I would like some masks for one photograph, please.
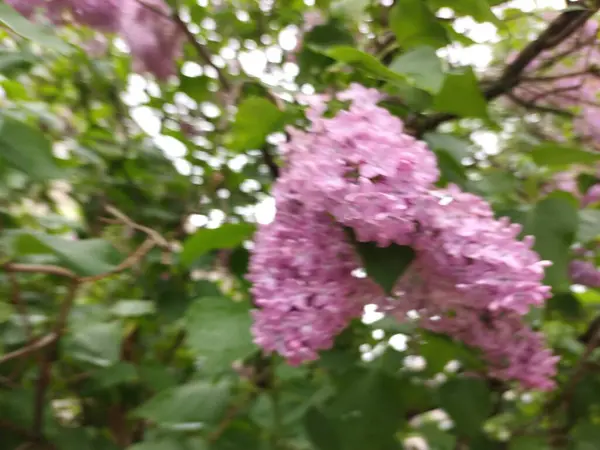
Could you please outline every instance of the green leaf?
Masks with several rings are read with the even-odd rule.
[[[460,377],[451,379],[442,385],[439,390],[440,404],[441,408],[447,412],[453,421],[458,432],[463,435],[469,437],[474,437],[481,434],[483,425],[492,412],[493,406],[491,394],[484,380],[473,378]]]
[[[138,380],[138,377],[135,366],[126,362],[120,361],[114,365],[102,369],[93,374],[93,379],[97,388],[100,389],[109,389],[124,384],[132,383]]]
[[[437,111],[453,114],[463,117],[488,118],[487,103],[479,87],[478,82],[471,68],[466,68],[461,72],[447,73],[442,87],[439,93],[434,97],[433,106]]]
[[[22,234],[17,241],[17,248],[22,251],[34,253],[50,253],[54,254],[69,268],[79,275],[84,276],[92,276],[110,272],[115,269],[120,258],[117,252],[111,244],[104,240],[100,239],[74,240],[59,237],[40,233]]]
[[[258,97],[250,97],[245,99],[239,104],[237,113],[232,128],[232,136],[230,146],[233,151],[243,151],[251,149],[259,149],[264,146],[268,135],[279,130],[283,126],[284,120],[284,113],[275,105],[270,101],[264,98]]]
[[[31,68],[36,59],[32,54],[20,51],[8,50],[0,50],[0,73],[8,77],[11,77],[16,75]]]
[[[592,209],[584,209],[579,211],[579,224],[576,239],[579,242],[586,243],[600,238],[600,210]]]
[[[205,441],[197,437],[187,437],[180,436],[176,437],[166,437],[158,439],[147,439],[146,441],[127,447],[127,450],[207,450],[209,447]]]
[[[588,422],[583,422],[577,425],[570,436],[573,442],[572,450],[596,450],[600,441],[600,430],[596,424]]]
[[[399,246],[395,244],[382,248],[371,242],[358,242],[355,237],[352,231],[348,229],[348,234],[352,237],[352,241],[359,254],[364,265],[364,268],[368,276],[380,285],[386,293],[390,293],[398,280],[407,269],[413,261],[416,255],[413,249],[407,246]]]
[[[436,54],[435,49],[429,46],[422,46],[414,49],[395,58],[390,65],[391,70],[404,76],[412,80],[415,86],[435,94],[440,90],[444,81],[444,75],[441,62]]]
[[[35,180],[41,181],[60,177],[62,174],[55,162],[52,153],[51,144],[42,132],[24,123],[7,116],[0,116],[0,159],[4,159],[11,166],[25,173]],[[0,4],[0,10],[7,5]]]
[[[510,440],[508,450],[550,450],[551,447],[548,445],[545,439],[541,437],[525,436],[521,436]]]
[[[457,163],[461,164],[463,158],[469,157],[472,153],[469,149],[471,142],[467,140],[459,138],[450,134],[445,134],[434,132],[428,132],[422,137],[432,150],[444,150],[454,158]]]
[[[311,408],[304,417],[304,425],[308,435],[318,450],[344,450],[340,441],[334,422],[319,410],[316,408]]]
[[[134,415],[151,421],[165,428],[175,428],[189,424],[198,424],[199,427],[206,424],[214,424],[221,419],[227,407],[230,396],[230,387],[225,381],[215,384],[205,381],[194,381],[186,384],[162,391],[135,410]]]
[[[568,273],[568,266],[570,259],[570,247],[574,240],[578,225],[578,214],[576,203],[571,195],[561,192],[556,192],[537,203],[527,216],[522,234],[535,236],[534,250],[538,252],[542,259],[552,261],[552,266],[545,268],[546,275],[545,282],[557,289],[567,290],[570,284]]]
[[[332,3],[330,9],[333,14],[345,16],[353,19],[358,20],[363,13],[365,9],[369,4],[371,0],[337,0]]]
[[[404,420],[403,391],[407,386],[404,380],[400,380],[376,370],[357,369],[345,373],[338,381],[337,394],[321,413],[311,408],[305,417],[304,423],[310,438],[320,450],[362,450],[366,448],[373,450],[387,450],[398,449],[400,445],[395,441],[394,434],[400,427]]]
[[[435,153],[437,158],[438,166],[440,170],[440,178],[439,183],[446,186],[449,182],[463,187],[467,181],[467,177],[464,166],[459,162],[446,150],[436,150]]]
[[[102,323],[94,324],[79,328],[73,331],[68,337],[66,348],[71,357],[97,365],[106,367],[116,363],[120,358],[120,348],[122,337],[122,326],[116,322],[114,323]]]
[[[398,44],[404,47],[413,47],[421,45],[427,45],[437,48],[445,46],[449,43],[447,32],[424,1],[420,0],[404,0],[396,2],[390,14],[390,26],[396,37]]]
[[[38,24],[36,24],[28,20],[6,3],[0,3],[0,21],[14,32],[19,35],[34,42],[39,45],[44,46],[62,53],[66,53],[70,51],[70,46],[50,32],[50,30]]]
[[[200,257],[211,250],[218,249],[222,249],[235,248],[251,237],[255,229],[254,225],[245,223],[239,223],[237,224],[224,224],[218,228],[212,229],[203,228],[198,230],[184,242],[182,251],[179,257],[183,265],[190,266]]]
[[[589,152],[577,147],[571,147],[554,143],[549,142],[538,145],[529,152],[533,160],[537,165],[549,167],[553,169],[562,169],[574,164],[592,164],[600,160],[600,153]]]
[[[426,372],[432,376],[442,371],[448,362],[455,360],[459,361],[465,366],[472,369],[482,367],[482,363],[475,352],[460,342],[455,341],[447,336],[428,332],[423,332],[424,339],[419,348],[420,355],[424,357],[427,363]]]
[[[418,433],[424,437],[429,445],[429,450],[454,450],[456,443],[456,437],[449,433],[440,429],[437,423],[426,423],[418,428]]]
[[[188,311],[186,317],[186,327],[188,335],[188,344],[196,356],[200,358],[208,369],[213,370],[228,369],[233,361],[248,356],[255,348],[250,334],[251,318],[249,313],[250,305],[246,302],[236,302],[226,297],[206,297],[195,300]]]
[[[324,54],[338,61],[352,66],[375,78],[384,80],[393,81],[405,82],[405,77],[391,70],[381,63],[378,59],[371,55],[349,46],[335,46],[327,49]]]
[[[146,300],[119,300],[111,309],[111,313],[116,316],[123,317],[138,317],[147,315],[151,315],[156,313],[156,309],[154,304],[150,301]]]
[[[581,303],[577,297],[571,293],[558,293],[548,300],[546,304],[546,310],[550,313],[554,312],[558,313],[567,320],[577,320],[585,317],[584,311]]]

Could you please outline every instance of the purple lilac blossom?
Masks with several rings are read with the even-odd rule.
[[[569,269],[571,281],[575,284],[577,284],[593,288],[600,288],[600,271],[593,262],[581,260],[573,260],[570,264]]]
[[[175,62],[182,54],[184,35],[181,29],[169,16],[170,10],[165,0],[6,0],[9,4],[26,17],[33,19],[37,10],[43,12],[49,20],[58,25],[66,24],[69,17],[77,24],[84,25],[105,33],[116,33],[121,35],[130,49],[133,61],[133,69],[138,72],[148,72],[163,80],[176,72]]]
[[[336,335],[340,333],[352,319],[360,317],[365,300],[378,298],[382,294],[381,290],[367,278],[354,277],[352,272],[361,267],[359,261],[352,247],[345,239],[343,231],[326,213],[309,210],[299,201],[282,199],[280,190],[275,188],[275,194],[278,199],[276,216],[273,222],[261,228],[257,233],[248,279],[253,282],[252,292],[258,309],[254,313],[253,331],[256,343],[269,352],[278,352],[292,364],[318,359],[317,351],[330,348]]]
[[[600,184],[596,184],[594,185],[588,189],[586,193],[582,199],[582,206],[585,207],[590,205],[596,203],[600,202]]]
[[[440,190],[433,186],[438,177],[435,156],[423,143],[404,133],[402,122],[377,104],[381,97],[377,91],[353,84],[350,89],[338,95],[337,100],[351,101],[350,107],[327,119],[327,96],[319,95],[308,98],[307,118],[312,122],[306,131],[289,129],[290,141],[281,148],[288,162],[273,191],[278,209],[274,222],[259,229],[252,257],[250,275],[257,306],[253,330],[256,342],[269,352],[277,351],[294,364],[316,359],[318,351],[331,346],[336,335],[370,303],[376,303],[385,311],[402,319],[409,310],[420,311],[424,328],[444,333],[482,351],[493,375],[504,380],[517,380],[529,387],[550,389],[557,359],[543,345],[542,336],[531,331],[520,318],[533,305],[540,305],[548,296],[550,289],[542,284],[544,262],[531,249],[533,239],[517,240],[520,228],[505,219],[496,220],[488,204],[481,198],[462,192],[455,186]],[[416,259],[388,298],[370,279],[351,276],[360,266],[360,259],[346,239],[342,227],[350,227],[360,241],[372,241],[383,247],[393,243],[412,246],[416,252]]]

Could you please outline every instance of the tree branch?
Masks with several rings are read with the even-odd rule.
[[[230,91],[232,87],[226,75],[212,60],[210,51],[201,43],[197,40],[195,35],[190,31],[186,23],[181,18],[175,8],[172,15],[172,20],[177,24],[188,40],[205,63],[209,65],[216,70],[217,76],[222,86],[225,91]]]
[[[51,342],[44,359],[41,364],[34,400],[32,433],[36,439],[43,439],[43,420],[46,401],[46,395],[51,379],[52,365],[55,359],[58,343],[66,328],[68,317],[72,307],[78,290],[80,285],[78,281],[73,281],[70,285],[66,296],[61,306],[61,310],[54,326],[52,334],[54,338]]]
[[[576,115],[569,111],[556,108],[549,107],[536,104],[534,101],[526,101],[510,93],[506,95],[510,98],[511,102],[512,101],[518,105],[526,109],[533,110],[545,113],[549,113],[565,117],[572,118]]]
[[[583,9],[570,9],[563,12],[549,24],[547,28],[533,41],[520,52],[513,62],[506,67],[500,77],[489,85],[483,92],[485,98],[489,101],[507,93],[519,84],[522,74],[528,65],[538,57],[543,51],[553,48],[569,37],[600,9],[599,1],[594,2],[593,6],[586,6],[583,1],[576,2]],[[414,130],[415,135],[419,137],[443,123],[459,117],[453,113],[438,113],[428,116],[420,116],[406,124],[408,128]]]
[[[29,355],[36,352],[41,349],[46,347],[53,343],[58,337],[53,333],[51,333],[43,337],[30,343],[30,344],[12,352],[5,354],[0,357],[0,365],[14,359]]]

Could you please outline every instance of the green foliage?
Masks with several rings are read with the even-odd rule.
[[[395,71],[406,76],[411,79],[416,87],[423,89],[435,94],[441,89],[444,79],[441,62],[432,47],[425,46],[414,49],[400,55],[391,63],[390,68]]]
[[[564,169],[570,165],[575,164],[591,164],[600,160],[600,154],[590,152],[580,148],[572,147],[551,143],[546,143],[536,146],[531,152],[531,157],[537,165],[546,166],[552,169]]]
[[[487,118],[487,103],[478,85],[477,79],[474,74],[471,68],[458,72],[451,72],[447,73],[442,87],[439,93],[435,96],[433,107],[440,112],[450,113],[465,117]]]
[[[209,370],[224,369],[234,361],[248,356],[254,349],[249,332],[251,321],[249,313],[249,306],[247,302],[236,302],[228,298],[212,297],[198,299],[194,301],[186,315],[186,326],[189,344]]]
[[[4,160],[13,167],[25,173],[33,179],[40,181],[59,177],[61,173],[52,156],[51,144],[44,134],[26,124],[7,116],[0,116],[0,158]]]
[[[367,275],[379,284],[386,293],[390,293],[397,282],[413,261],[416,255],[413,249],[407,246],[399,246],[394,244],[383,248],[374,243],[357,241],[351,230],[347,229],[347,233],[352,237],[352,241],[364,265],[364,269]]]
[[[599,289],[572,290],[567,267],[575,257],[599,263],[600,204],[583,205],[580,195],[599,182],[597,148],[574,133],[573,118],[512,105],[502,95],[523,77],[501,80],[508,57],[530,44],[541,10],[526,12],[499,0],[397,0],[393,3],[363,0],[272,1],[238,0],[214,2],[183,0],[168,4],[183,7],[182,19],[189,31],[176,76],[163,82],[133,71],[138,67],[115,36],[107,35],[106,49],[92,30],[75,26],[49,26],[43,18],[29,22],[4,2],[0,3],[0,270],[0,449],[120,450],[408,450],[407,438],[422,437],[430,450],[589,450],[598,448],[599,395],[598,352],[592,339],[600,304]],[[526,317],[561,359],[554,391],[530,392],[491,377],[479,351],[445,335],[423,330],[419,321],[372,313],[350,324],[316,360],[296,368],[277,355],[264,355],[252,339],[252,310],[257,307],[247,275],[254,231],[274,210],[269,196],[277,166],[283,173],[287,162],[279,147],[290,124],[303,130],[307,123],[298,93],[337,92],[355,81],[386,93],[380,105],[404,121],[406,131],[425,141],[436,155],[441,175],[438,187],[453,183],[486,199],[500,216],[507,215],[535,239],[535,251],[553,264],[544,271],[553,296]],[[387,295],[420,255],[408,246],[380,247],[351,238],[365,271]],[[554,192],[556,174],[572,170],[580,192]],[[460,54],[476,41],[495,57],[489,66]],[[497,35],[482,43],[466,17],[496,28]],[[308,29],[307,12],[321,14],[320,24]]]
[[[546,269],[546,282],[556,289],[565,289],[568,285],[568,265],[570,258],[570,248],[574,241],[578,225],[577,211],[572,196],[564,193],[558,192],[542,200],[535,205],[525,219],[523,233],[525,235],[531,235],[535,237],[535,243],[534,248],[544,260],[552,261],[553,265]]]
[[[246,240],[250,238],[254,228],[251,224],[240,223],[238,224],[226,224],[218,228],[212,229],[201,229],[197,231],[185,241],[180,258],[183,264],[190,266],[208,252],[215,249],[234,248],[241,244]]]
[[[232,137],[231,146],[232,150],[242,151],[260,148],[265,145],[265,141],[268,135],[278,130],[281,126],[283,122],[284,115],[273,103],[266,99],[258,97],[248,97],[239,105],[232,132]],[[260,117],[260,121],[256,121],[256,117]]]
[[[449,415],[452,419],[458,432],[462,435],[473,438],[481,433],[483,425],[492,412],[493,406],[493,401],[489,389],[486,385],[485,381],[480,379],[462,377],[452,379],[442,385],[439,392],[440,398],[440,405]]]

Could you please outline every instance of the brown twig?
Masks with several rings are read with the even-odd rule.
[[[528,44],[506,68],[497,80],[484,89],[483,94],[488,101],[496,98],[509,92],[520,82],[521,76],[528,65],[544,51],[555,47],[570,36],[577,30],[600,9],[600,3],[595,1],[593,7],[589,7],[583,2],[577,2],[583,9],[570,9],[563,12],[551,22],[545,30],[539,35],[537,39]],[[418,116],[407,124],[407,128],[414,130],[415,135],[420,137],[426,132],[434,129],[442,123],[458,118],[457,114],[447,113],[438,113],[428,116]]]
[[[271,175],[273,179],[277,179],[279,175],[279,167],[275,161],[275,160],[269,149],[266,144],[260,149],[265,163],[268,168]]]
[[[252,401],[257,395],[257,391],[254,391],[249,394],[247,398],[240,402],[239,404],[233,405],[229,408],[224,417],[213,432],[209,434],[207,438],[208,442],[212,443],[216,442],[240,413],[246,405]]]
[[[43,437],[43,419],[46,402],[46,395],[51,379],[52,366],[59,341],[65,331],[69,314],[73,305],[80,283],[74,280],[69,286],[67,294],[63,302],[57,319],[53,329],[54,338],[50,346],[46,351],[45,357],[41,364],[34,400],[34,407],[33,411],[34,415],[32,428],[32,432],[35,437],[39,439]]]
[[[522,99],[515,95],[509,93],[507,95],[510,99],[512,101],[518,105],[526,109],[538,111],[544,113],[549,113],[565,117],[573,118],[576,115],[569,111],[556,108],[549,107],[537,104],[535,101],[526,101]]]
[[[51,333],[46,335],[39,339],[34,341],[27,345],[19,349],[9,353],[5,354],[0,357],[0,365],[14,359],[20,358],[24,356],[27,356],[40,350],[52,344],[57,338],[56,334]]]
[[[58,266],[52,265],[30,264],[6,263],[2,265],[2,269],[8,272],[23,273],[35,273],[52,275],[56,275],[73,279],[77,279],[77,275],[71,271],[65,268]]]
[[[20,293],[20,287],[16,276],[14,272],[7,272],[8,277],[11,285],[11,302],[15,307],[20,316],[23,323],[28,341],[31,343],[34,339],[32,327],[28,317],[27,307],[22,300]]]
[[[198,54],[204,61],[208,65],[215,69],[218,78],[221,85],[225,91],[231,91],[231,84],[225,74],[212,60],[211,54],[207,47],[205,46],[197,40],[195,35],[190,31],[186,23],[180,17],[175,9],[172,15],[173,21],[177,24],[186,37],[188,41],[194,48]]]

